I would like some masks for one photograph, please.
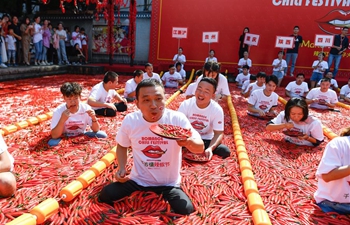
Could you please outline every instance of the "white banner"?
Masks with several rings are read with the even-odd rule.
[[[244,40],[244,44],[252,46],[257,46],[258,44],[260,35],[248,33],[246,33],[245,36]]]
[[[277,48],[281,48],[286,49],[294,48],[294,37],[288,36],[277,36],[276,39],[275,47]]]
[[[203,32],[202,41],[204,43],[217,43],[218,41],[219,36],[219,32]]]
[[[333,46],[333,42],[334,36],[330,35],[320,35],[316,34],[315,41],[315,46],[324,47],[331,47]]]
[[[187,34],[188,32],[187,28],[175,27],[173,27],[172,32],[172,37],[175,38],[187,38]]]

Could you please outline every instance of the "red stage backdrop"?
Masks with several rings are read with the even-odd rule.
[[[160,69],[166,69],[168,64],[172,62],[173,56],[177,53],[178,39],[172,38],[172,27],[188,27],[187,39],[181,39],[180,44],[184,51],[187,61],[185,69],[198,68],[202,66],[208,54],[209,47],[207,43],[202,43],[202,32],[219,31],[219,42],[211,44],[210,48],[215,50],[217,59],[223,64],[223,69],[227,69],[231,72],[235,72],[238,60],[239,37],[242,33],[244,27],[249,27],[251,33],[260,35],[259,46],[251,47],[250,56],[253,62],[253,72],[261,71],[272,72],[271,63],[277,56],[279,49],[275,47],[276,36],[287,36],[292,34],[295,24],[301,28],[299,33],[303,38],[303,42],[299,50],[296,71],[311,74],[311,66],[322,48],[314,46],[315,34],[340,34],[342,26],[350,27],[350,0],[243,0],[166,0],[153,1],[149,61],[156,65],[160,65]],[[338,76],[349,76],[350,66],[350,48],[342,59]],[[329,47],[323,50],[328,55]]]

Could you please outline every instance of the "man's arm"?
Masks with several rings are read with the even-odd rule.
[[[336,180],[341,179],[350,175],[350,165],[345,165],[347,166],[342,166],[334,169],[328,173],[327,174],[323,174],[321,175],[322,179],[326,182],[328,182]]]
[[[177,140],[178,145],[183,146],[181,147],[186,147],[190,152],[195,153],[203,153],[204,149],[204,144],[203,140],[199,138],[194,138],[190,137],[184,140],[180,139],[181,140]]]
[[[221,144],[223,136],[223,131],[218,131],[214,130],[214,135],[207,149],[206,150],[210,149],[212,151],[214,150]]]
[[[118,168],[119,168],[115,176],[118,182],[124,183],[125,182],[130,179],[128,177],[124,177],[126,176],[126,172],[125,168],[127,161],[127,147],[124,147],[118,144],[117,147],[116,153],[117,153]]]
[[[291,97],[290,91],[286,90],[285,91],[285,95],[289,97]]]
[[[7,153],[6,152],[5,150],[1,155],[0,153],[0,173],[5,172],[9,172],[11,168],[11,162],[9,157]]]
[[[265,114],[266,113],[262,110],[258,109],[256,109],[254,105],[250,104],[248,104],[248,111],[254,113],[259,113],[260,116],[264,116]]]
[[[66,109],[66,110],[62,112],[61,116],[57,124],[51,131],[51,135],[53,139],[55,139],[59,138],[62,134],[64,130],[64,127],[65,123],[68,119],[70,114],[69,109]]]

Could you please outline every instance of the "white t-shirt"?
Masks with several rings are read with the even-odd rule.
[[[252,67],[252,63],[251,59],[248,58],[247,60],[243,58],[241,58],[240,60],[239,58],[238,66],[243,67],[241,66],[248,65],[250,67]]]
[[[118,132],[116,138],[117,143],[124,147],[132,146],[133,159],[134,163],[131,171],[130,178],[138,184],[142,186],[180,186],[181,178],[180,172],[182,159],[182,147],[178,145],[175,140],[163,138],[151,132],[148,128],[154,123],[150,123],[145,120],[140,110],[126,115]],[[200,136],[196,130],[192,128],[191,124],[184,114],[179,112],[168,109],[165,109],[162,118],[156,123],[163,124],[169,124],[183,127],[187,129],[190,128],[192,133],[192,138],[200,138]]]
[[[288,122],[293,123],[294,127],[294,129],[297,129],[304,134],[306,134],[320,141],[323,141],[324,139],[323,131],[321,121],[316,118],[310,116],[304,121],[300,121],[299,123],[295,123],[293,120],[287,121],[285,119],[285,111],[281,111],[278,115],[277,117],[270,121],[276,124],[283,124]],[[301,140],[297,138],[299,137],[294,137],[286,136],[285,139],[290,142],[299,145],[313,146],[314,145],[310,142],[306,140]]]
[[[242,85],[242,89],[244,92],[250,83],[250,79],[245,81],[244,81]]]
[[[293,81],[289,83],[285,89],[290,92],[291,97],[297,97],[304,96],[304,93],[309,91],[309,90],[308,86],[306,82],[302,82],[299,86],[296,82],[297,81]]]
[[[338,84],[336,80],[335,79],[331,79],[331,83],[330,81],[331,85],[332,90],[334,88],[338,89],[336,88],[338,88]],[[320,86],[321,82],[321,80],[316,84],[319,86]]]
[[[42,32],[44,31],[40,30],[41,29],[41,25],[40,25],[36,23],[34,25],[33,43],[37,43],[43,39]]]
[[[211,57],[207,57],[205,61],[206,62],[218,62],[217,58],[215,57],[209,58]]]
[[[135,91],[137,86],[137,84],[134,79],[133,77],[132,79],[130,79],[126,82],[124,92],[124,97],[126,98],[129,96],[127,95]]]
[[[7,154],[10,160],[11,164],[10,172],[11,171],[13,171],[14,163],[14,159],[10,153],[9,154],[7,146],[1,134],[0,135],[0,155],[3,154]]]
[[[107,103],[111,103],[112,99],[117,95],[117,92],[114,90],[110,90],[107,92],[103,86],[103,82],[100,82],[93,87],[90,93],[89,98],[91,98],[98,102]],[[102,108],[104,107],[90,107],[95,110]]]
[[[263,89],[265,89],[265,84],[262,85],[264,86],[259,86],[257,85],[257,81],[253,83],[249,83],[247,87],[244,89],[243,88],[242,86],[242,91],[243,89],[245,94],[246,92],[247,94],[247,92],[250,88],[251,86],[252,88],[251,93],[256,90]]]
[[[196,103],[196,98],[191,98],[182,102],[178,110],[180,112],[184,113],[191,123],[192,127],[198,131],[201,136],[202,140],[211,140],[214,136],[214,131],[224,131],[224,117],[223,110],[219,104],[213,100],[211,100],[209,105],[203,109],[199,108]]]
[[[257,109],[260,109],[264,111],[265,112],[269,112],[269,111],[272,107],[277,106],[278,102],[278,98],[279,96],[274,92],[272,92],[270,96],[266,96],[263,91],[265,91],[263,89],[259,89],[252,92],[248,100],[248,103],[252,105]],[[258,113],[253,113],[248,111],[248,114],[254,115],[258,115]]]
[[[84,133],[86,129],[87,125],[92,126],[92,120],[90,116],[86,113],[86,111],[91,109],[91,108],[88,104],[79,102],[79,110],[75,113],[70,115],[67,121],[65,122],[64,127],[63,133],[68,136],[76,136]],[[53,111],[53,115],[51,123],[51,130],[55,128],[57,125],[60,119],[63,112],[63,111],[67,110],[66,103],[64,103],[60,105]]]
[[[219,75],[219,81],[217,87],[217,89],[215,93],[217,95],[219,94],[228,96],[230,95],[230,91],[229,90],[227,78],[224,75],[220,74]],[[197,88],[198,84],[203,77],[203,75],[202,75],[197,78],[195,88],[193,90],[192,95],[194,95]]]
[[[314,88],[307,94],[306,99],[312,100],[313,99],[322,99],[326,101],[327,103],[334,104],[338,102],[338,98],[336,92],[332,90],[328,89],[328,91],[326,92],[321,92],[320,88]],[[311,102],[310,107],[321,109],[328,109],[328,106],[324,105],[321,105],[317,103],[312,103]]]
[[[16,50],[16,45],[15,47],[16,39],[16,38],[10,35],[6,35],[5,41],[7,44],[7,49],[10,50]]]
[[[66,41],[67,39],[67,35],[65,30],[63,29],[61,30],[56,30],[56,34],[58,34],[60,36],[64,36]]]
[[[161,79],[164,81],[165,81],[165,85],[164,85],[165,87],[176,88],[178,87],[178,80],[182,80],[182,78],[180,74],[176,72],[175,72],[172,74],[171,74],[168,72],[166,72],[162,77]]]
[[[73,31],[75,32],[72,32],[73,47],[76,43],[77,45],[78,43],[80,50],[82,47],[81,37],[79,37],[77,36],[81,33],[77,32]]]
[[[244,84],[243,83],[247,80],[250,80],[250,76],[249,72],[247,75],[245,75],[242,73],[241,73],[237,75],[236,80],[240,86]]]
[[[178,59],[177,58],[178,56],[178,54],[175,54],[173,58],[173,61],[177,59],[177,61],[174,65],[175,65],[176,68],[176,64],[178,62],[179,62],[183,63],[182,64],[182,68],[184,68],[184,63],[186,62],[186,58],[185,55],[181,54]]]
[[[313,70],[313,72],[320,73],[324,73],[325,70],[328,69],[328,63],[325,61],[323,61],[319,64],[319,60],[315,60],[312,65],[312,67],[317,66],[318,64],[318,67],[317,68]]]
[[[343,166],[350,165],[350,153],[349,149],[350,143],[350,136],[344,137],[337,137],[330,141],[327,145],[325,149],[321,160],[315,175],[318,177],[318,188],[314,195],[315,200],[318,204],[324,200],[328,200],[332,202],[343,203],[350,203],[350,175],[340,179],[326,182],[322,179],[322,174],[326,174],[336,168]]]
[[[179,71],[175,71],[180,74],[183,80],[186,79],[186,71],[183,69],[182,69],[178,72]]]
[[[81,44],[83,45],[87,45],[87,36],[85,34],[81,34]]]
[[[194,95],[192,94],[195,93],[196,83],[192,83],[190,84],[189,84],[186,90],[185,95],[186,96]]]
[[[155,73],[151,73],[154,75],[151,77],[149,77],[147,73],[144,73],[143,76],[143,80],[148,79],[153,79],[158,80],[161,84],[162,82],[160,78],[159,74]]]
[[[284,75],[284,68],[288,67],[287,66],[287,64],[285,60],[283,59],[282,58],[282,63],[281,60],[277,58],[276,60],[275,58],[272,64],[273,67],[273,71],[279,71],[283,73]],[[276,68],[275,67],[275,66],[279,65],[278,64],[280,65]],[[279,63],[281,62],[281,64]]]
[[[347,84],[343,86],[340,91],[340,95],[344,95],[346,97],[349,93],[350,95],[350,86]]]

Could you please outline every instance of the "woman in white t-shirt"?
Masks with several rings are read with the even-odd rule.
[[[323,74],[326,69],[328,69],[328,64],[327,62],[323,60],[325,56],[326,55],[322,52],[318,54],[318,60],[315,60],[312,65],[313,70],[314,68],[312,75],[310,79],[311,83],[311,85],[310,89],[314,88],[317,83],[323,78]]]
[[[7,146],[1,134],[0,135],[0,164],[1,168],[0,175],[0,198],[3,197],[8,197],[12,196],[15,192],[16,188],[16,179],[13,173],[12,174],[14,160],[10,153],[8,151]]]
[[[185,55],[181,54],[183,53],[183,48],[181,47],[179,47],[178,52],[178,54],[175,54],[173,58],[174,63],[175,63],[174,65],[176,66],[176,63],[180,62],[182,65],[182,70],[184,67],[184,65],[186,61],[186,59]]]
[[[325,148],[324,152],[316,173],[318,180],[318,188],[314,195],[315,200],[318,206],[326,213],[331,212],[335,212],[339,214],[350,215],[350,148],[349,150],[350,143],[350,126],[341,132],[340,137],[337,137],[330,141]]]
[[[205,62],[211,61],[212,62],[218,62],[217,58],[213,55],[215,55],[215,52],[212,48],[209,52],[209,57],[206,58]]]
[[[75,46],[75,44],[78,44],[79,45],[79,49],[82,49],[82,44],[81,39],[80,28],[79,26],[75,26],[74,31],[73,33],[72,31],[72,35],[73,45],[71,46]]]
[[[293,143],[299,145],[314,146],[318,146],[324,139],[323,131],[321,121],[309,115],[309,111],[308,106],[305,100],[301,98],[291,98],[287,103],[285,107],[285,111],[280,112],[277,117],[271,120],[266,126],[266,130],[271,131],[276,131],[280,130],[285,132],[286,135],[285,140],[288,142]]]
[[[40,62],[42,61],[42,57],[43,39],[43,32],[42,28],[40,24],[40,18],[37,14],[34,18],[34,26],[33,31],[34,29],[33,37],[33,41],[35,48],[35,65],[45,65],[47,64]]]

